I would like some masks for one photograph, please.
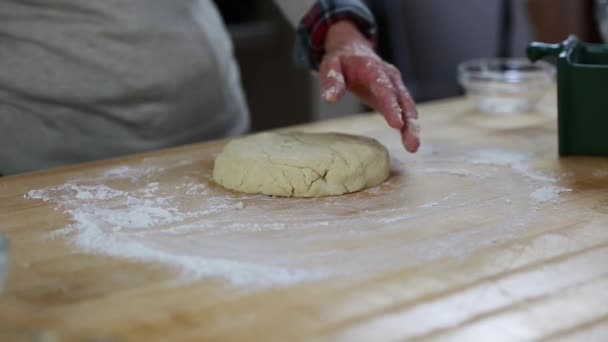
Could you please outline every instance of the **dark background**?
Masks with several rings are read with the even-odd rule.
[[[376,0],[367,2],[377,19],[380,34],[379,53],[402,71],[406,84],[417,101],[422,102],[459,95],[461,91],[456,79],[456,68],[459,63],[468,59],[484,57],[524,57],[526,45],[532,40],[555,42],[563,40],[571,32],[588,41],[599,41],[593,14],[593,0]],[[216,4],[222,14],[234,41],[236,55],[240,65],[244,87],[251,111],[254,131],[348,115],[365,110],[351,95],[338,106],[327,106],[320,101],[318,84],[314,75],[308,71],[295,68],[292,63],[294,31],[270,0],[217,0]]]

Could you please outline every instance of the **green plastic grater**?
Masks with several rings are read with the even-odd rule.
[[[561,44],[551,44],[536,42],[530,44],[527,50],[528,58],[533,62],[549,56],[557,56],[558,84],[558,136],[559,152],[560,156],[575,155],[599,155],[608,156],[608,45],[584,43],[575,36],[571,36]]]

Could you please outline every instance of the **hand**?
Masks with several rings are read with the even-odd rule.
[[[319,71],[322,84],[324,100],[330,103],[336,103],[349,90],[359,97],[363,102],[381,113],[391,127],[400,131],[403,144],[409,152],[415,153],[420,146],[419,127],[417,123],[418,115],[415,104],[403,83],[399,70],[391,64],[385,62],[374,52],[371,42],[364,37],[353,24],[347,21],[341,21],[331,26],[326,36],[325,45],[326,53],[321,63]]]

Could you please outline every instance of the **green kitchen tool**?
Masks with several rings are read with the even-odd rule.
[[[559,154],[563,156],[572,155],[599,155],[608,156],[608,45],[584,43],[575,36],[571,36],[561,44],[551,44],[535,42],[530,44],[527,50],[528,58],[533,62],[549,56],[557,56],[558,84],[558,132]]]

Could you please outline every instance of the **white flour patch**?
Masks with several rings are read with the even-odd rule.
[[[202,184],[190,184],[187,189],[186,192],[187,195],[190,195],[203,194],[203,193],[206,188],[206,186]]]
[[[471,165],[471,169],[467,168],[459,168],[441,167],[414,169],[416,173],[427,175],[440,175],[464,177],[475,177],[483,179],[500,175],[501,168],[508,168],[521,177],[529,184],[528,188],[534,189],[529,194],[529,206],[535,206],[545,204],[554,204],[558,203],[562,193],[572,191],[569,189],[562,188],[557,185],[559,179],[536,170],[529,164],[530,155],[512,151],[497,149],[483,149],[469,152],[467,158],[445,156],[438,158],[428,151],[426,154],[428,158],[424,163],[438,163],[448,165],[452,163],[466,163]],[[424,204],[418,208],[426,209],[435,207],[443,204],[438,199]],[[594,177],[602,177],[605,173],[598,169],[594,174]],[[514,203],[512,199],[509,198],[505,200],[506,204]]]
[[[439,206],[443,203],[448,201],[454,198],[457,194],[453,192],[451,193],[450,193],[444,197],[439,201],[434,201],[428,202],[420,206],[419,208],[426,209],[428,209]]]
[[[51,201],[51,194],[60,194],[63,199],[68,199],[73,198],[77,200],[87,201],[88,200],[107,200],[119,197],[126,197],[127,193],[123,191],[112,189],[104,185],[92,186],[81,186],[69,183],[61,186],[53,187],[43,190],[33,190],[27,193],[24,197],[27,199],[35,199],[45,201]]]
[[[442,202],[448,201],[452,199],[458,195],[454,192],[452,192],[450,193],[443,198],[442,197]]]
[[[511,167],[516,173],[533,181],[554,183],[558,180],[553,177],[548,176],[534,170],[527,164],[528,156],[523,154],[496,149],[490,149],[486,150],[483,150],[472,152],[470,162],[476,165],[505,166]]]
[[[113,179],[129,179],[127,180],[135,181],[143,177],[151,176],[156,173],[163,172],[165,168],[157,167],[138,167],[124,166],[120,166],[108,170],[103,173],[103,178],[108,180]]]
[[[92,185],[78,184],[74,182],[43,189],[32,190],[25,195],[26,199],[39,200],[52,203],[72,217],[73,223],[66,227],[62,227],[49,234],[48,238],[68,238],[80,249],[92,254],[106,255],[141,262],[157,262],[178,270],[184,280],[194,280],[206,277],[221,277],[236,285],[283,285],[319,278],[321,273],[299,271],[277,265],[259,264],[245,260],[232,260],[218,256],[206,256],[202,245],[202,253],[177,242],[172,242],[168,237],[186,233],[195,233],[209,227],[202,223],[188,225],[188,222],[200,220],[228,209],[242,210],[246,207],[242,201],[209,200],[203,208],[186,211],[179,209],[179,194],[160,195],[160,182],[150,182],[133,192],[127,192],[105,185]],[[145,174],[131,169],[121,169],[110,174],[111,176],[132,179],[134,173]],[[196,196],[205,191],[206,187],[199,184],[191,184],[184,192]],[[245,223],[241,227],[231,226],[230,231],[256,231],[257,228]],[[175,243],[175,247],[167,248],[162,246],[164,241]],[[267,227],[259,227],[257,231],[262,231]]]
[[[546,203],[553,204],[557,204],[560,198],[560,194],[566,192],[571,192],[573,189],[561,188],[554,186],[545,186],[531,193],[530,198],[537,204],[542,204]]]
[[[131,167],[125,166],[119,166],[121,167],[116,167],[108,170],[103,173],[103,175],[107,178],[112,178],[116,177],[121,178],[129,177],[130,178],[136,171],[138,172],[140,171],[136,169]]]
[[[428,202],[420,206],[420,208],[425,209],[427,209],[435,207],[440,205],[440,203],[438,202]]]
[[[384,218],[380,218],[378,219],[378,223],[385,224],[393,224],[399,222],[408,220],[417,216],[411,214],[407,214],[405,215],[389,216]]]
[[[474,164],[486,165],[509,166],[521,164],[527,160],[527,156],[522,154],[509,151],[500,150],[496,149],[489,149],[483,150],[475,151],[471,153],[472,157],[471,162]]]
[[[531,187],[535,189],[529,196],[532,206],[551,204],[558,204],[560,200],[560,194],[573,191],[572,189],[564,188],[557,185],[558,179],[533,169],[528,163],[529,156],[519,153],[494,149],[488,149],[472,152],[471,162],[476,165],[503,166],[508,166],[517,174],[527,179]],[[511,205],[512,201],[510,199],[505,202]]]
[[[432,175],[434,174],[447,175],[463,177],[480,177],[477,174],[466,169],[462,169],[454,168],[455,169],[446,168],[440,169],[442,168],[425,168],[420,171],[424,174]]]
[[[436,156],[440,155],[441,151],[438,147],[423,144],[418,151],[417,154],[421,156]]]
[[[170,252],[141,242],[136,239],[127,239],[123,236],[108,234],[101,226],[90,225],[78,234],[76,241],[79,247],[89,251],[97,251],[101,254],[115,256],[136,261],[156,262],[166,265],[175,267],[182,270],[182,276],[186,281],[208,277],[215,277],[220,276],[228,280],[235,285],[285,285],[310,279],[311,275],[307,272],[293,271],[281,267],[262,265],[220,258],[212,258],[203,256]]]

